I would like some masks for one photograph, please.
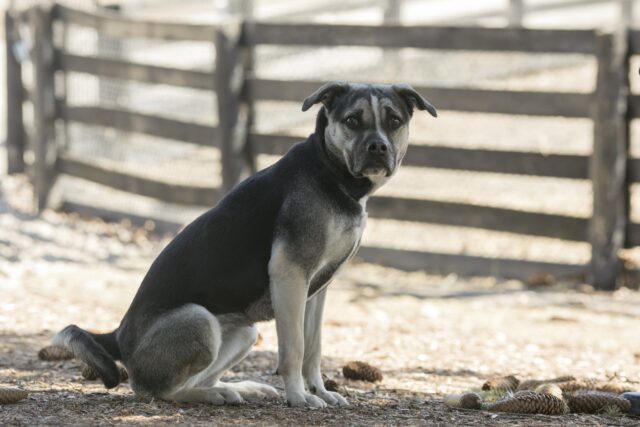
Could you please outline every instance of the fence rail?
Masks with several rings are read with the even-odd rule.
[[[587,241],[587,219],[583,218],[523,211],[461,203],[378,196],[372,198],[368,203],[368,212],[371,217],[406,221],[423,222],[466,227],[471,227],[522,234],[555,238],[573,241]]]
[[[591,94],[520,91],[507,91],[476,89],[466,89],[414,86],[419,92],[429,94],[430,100],[442,110],[516,115],[557,116],[576,118],[589,118],[591,113],[589,107],[591,100]],[[324,83],[320,81],[285,81],[248,78],[247,84],[254,100],[261,101],[269,100],[298,102]]]
[[[190,143],[203,146],[215,146],[218,136],[216,127],[146,114],[136,112],[97,106],[69,106],[64,103],[58,102],[57,112],[58,118],[71,122],[76,122],[89,125],[114,128],[126,132],[138,133]]]
[[[312,46],[364,46],[384,48],[412,48],[446,50],[502,51],[538,53],[565,53],[594,54],[595,32],[590,30],[538,30],[515,28],[504,28],[494,29],[475,27],[440,27],[388,25],[382,26],[315,24],[254,23],[248,32],[247,43],[253,45],[258,44]]]
[[[574,179],[588,179],[588,156],[560,154],[544,154],[530,152],[459,148],[440,145],[433,145],[413,144],[408,147],[408,151],[403,161],[404,166],[422,167],[480,172]],[[305,138],[296,136],[275,134],[250,133],[249,138],[255,148],[256,154],[283,155],[296,143],[300,142]]]
[[[213,25],[179,24],[164,22],[155,22],[130,18],[124,18],[113,13],[96,11],[91,12],[76,10],[57,4],[53,10],[53,15],[67,25],[75,25],[92,28],[98,31],[101,35],[120,38],[142,38],[181,41],[196,41],[213,42],[217,30]]]
[[[199,205],[204,206],[213,205],[219,200],[220,192],[214,188],[179,185],[140,177],[135,175],[124,173],[116,169],[98,165],[72,157],[61,155],[57,163],[59,173],[84,179],[119,190],[157,199],[171,203],[187,205]]]
[[[254,170],[257,154],[281,155],[302,138],[289,135],[259,133],[252,129],[253,106],[260,101],[298,102],[324,82],[314,81],[285,81],[255,78],[252,71],[252,50],[261,45],[334,47],[339,46],[544,53],[592,55],[598,63],[597,87],[593,93],[569,93],[430,87],[415,87],[428,95],[439,109],[483,113],[591,119],[594,123],[594,154],[574,155],[458,148],[432,145],[411,145],[403,163],[408,166],[572,179],[591,180],[594,191],[594,213],[590,218],[524,211],[472,204],[394,197],[372,197],[368,206],[371,217],[477,228],[590,243],[593,249],[590,265],[572,265],[366,247],[359,251],[360,258],[404,269],[421,269],[470,275],[494,275],[525,280],[540,273],[564,277],[587,277],[600,288],[612,288],[621,265],[614,255],[625,244],[640,245],[640,225],[628,221],[627,182],[640,182],[640,159],[627,160],[625,128],[632,117],[640,117],[640,95],[626,96],[625,79],[609,63],[628,63],[628,54],[640,51],[640,33],[634,30],[620,36],[588,30],[531,30],[519,28],[496,29],[460,27],[424,27],[278,24],[234,21],[224,26],[170,24],[125,18],[113,13],[88,13],[56,5],[49,14],[45,8],[31,13],[39,34],[33,59],[37,78],[32,100],[40,108],[36,111],[33,176],[40,209],[45,206],[52,173],[47,153],[52,144],[50,131],[53,119],[152,135],[220,149],[222,160],[222,188],[209,188],[179,185],[125,173],[104,164],[79,159],[62,150],[53,164],[53,175],[62,174],[75,176],[117,189],[177,204],[212,205],[230,188]],[[53,77],[54,71],[84,73],[101,77],[214,91],[218,101],[218,126],[212,126],[98,105],[73,106],[54,98]],[[42,36],[50,31],[52,19],[67,25],[90,27],[104,35],[120,38],[149,38],[209,42],[217,49],[212,71],[179,69],[135,63],[126,60],[72,54],[54,46]],[[18,84],[19,66],[8,73],[8,84]],[[12,105],[23,104],[16,90]],[[14,138],[20,139],[14,119]]]
[[[139,64],[124,60],[99,57],[82,56],[58,51],[56,65],[59,70],[66,72],[86,73],[101,77],[136,81],[151,84],[159,84],[213,91],[215,87],[211,72],[187,70],[143,64]]]
[[[361,247],[357,256],[367,262],[384,265],[402,270],[415,271],[417,266],[426,271],[436,274],[447,274],[454,273],[463,276],[488,276],[512,278],[522,280],[531,280],[539,277],[543,279],[548,275],[560,279],[584,280],[586,268],[582,265],[495,258],[468,255],[439,253],[372,247]]]

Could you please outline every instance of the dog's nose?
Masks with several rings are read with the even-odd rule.
[[[385,154],[388,150],[387,144],[382,141],[378,140],[376,141],[372,141],[368,143],[367,147],[367,151],[372,154],[378,155]]]

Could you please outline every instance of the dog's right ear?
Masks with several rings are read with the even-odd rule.
[[[303,101],[302,107],[302,111],[307,111],[312,106],[319,102],[322,102],[326,109],[330,110],[332,103],[336,96],[346,92],[349,87],[349,83],[342,81],[330,81],[322,86]]]

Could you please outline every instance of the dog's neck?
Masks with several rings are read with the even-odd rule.
[[[315,132],[310,137],[315,147],[319,157],[339,186],[349,196],[359,202],[367,197],[374,189],[374,185],[371,180],[365,177],[357,178],[352,175],[342,160],[338,158],[326,147],[325,134],[325,130],[328,124],[328,120],[323,106],[317,115]]]

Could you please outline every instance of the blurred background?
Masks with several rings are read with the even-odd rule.
[[[63,160],[61,168],[38,183],[38,110],[30,101],[39,76],[32,61],[36,36],[28,8],[52,3],[33,0],[0,1],[13,20],[1,56],[20,65],[25,101],[22,111],[26,169],[7,175],[9,140],[0,145],[0,286],[0,331],[4,331],[5,350],[18,354],[27,375],[17,375],[9,358],[0,365],[0,381],[33,384],[43,366],[28,366],[28,354],[47,339],[48,333],[70,322],[107,331],[117,324],[149,263],[180,227],[206,210],[223,191],[223,142],[207,143],[207,134],[224,128],[218,111],[220,86],[207,90],[159,82],[159,68],[196,73],[191,77],[214,81],[219,57],[214,38],[140,37],[149,23],[191,24],[196,28],[213,28],[237,20],[261,24],[452,27],[447,39],[403,47],[351,46],[348,39],[304,44],[268,42],[252,45],[246,76],[254,81],[248,108],[244,92],[236,100],[249,111],[247,140],[257,170],[270,165],[294,140],[302,140],[314,129],[315,113],[301,113],[302,92],[314,85],[295,86],[295,82],[322,82],[333,79],[379,83],[406,82],[415,86],[440,109],[438,119],[416,113],[410,129],[413,148],[400,171],[374,198],[359,260],[345,270],[328,310],[328,372],[350,357],[368,357],[391,376],[376,399],[395,399],[408,406],[408,397],[425,392],[427,397],[471,387],[492,373],[518,373],[524,377],[569,374],[638,381],[640,346],[632,326],[640,314],[637,276],[640,209],[635,172],[623,173],[626,185],[610,190],[625,199],[625,234],[621,238],[612,227],[615,278],[601,287],[615,292],[599,293],[591,286],[594,201],[592,158],[598,111],[592,93],[599,93],[598,69],[609,62],[624,75],[634,97],[638,90],[638,60],[632,34],[622,67],[611,57],[598,60],[597,34],[619,34],[638,26],[640,4],[632,0],[381,0],[377,1],[197,0],[59,1],[77,14],[61,16],[65,27],[54,23],[51,44],[67,56],[51,83],[61,116],[50,120],[53,151]],[[636,112],[620,114],[628,131],[617,129],[631,171],[640,152]],[[464,30],[477,28],[500,29],[497,49],[465,48]],[[272,326],[264,328],[264,359],[252,359],[256,372],[270,365],[276,346]],[[94,22],[91,15],[137,27],[126,37]],[[2,60],[2,97],[11,99],[11,74]],[[127,71],[129,79],[112,70],[122,63],[152,66],[146,71]],[[575,30],[575,53],[560,33],[537,33],[531,30]],[[73,375],[73,364],[64,366],[64,375],[43,382],[42,390]],[[75,57],[113,59],[82,69]],[[4,134],[13,117],[2,102],[0,128]],[[46,204],[34,206],[38,184],[46,187]],[[131,113],[137,122],[120,119],[113,112]],[[371,389],[351,384],[357,397]],[[523,51],[504,45],[523,42]],[[194,132],[174,124],[196,125]],[[415,411],[440,411],[437,405]],[[167,408],[160,408],[161,416],[171,417]],[[371,410],[371,395],[362,403]]]
[[[378,82],[404,81],[416,86],[552,92],[589,93],[595,89],[596,65],[593,55],[417,49],[387,49],[347,46],[325,47],[258,45],[255,49],[255,77],[262,79],[323,81],[333,79]],[[514,1],[342,1],[338,2],[234,1],[222,2],[200,1],[143,1],[101,2],[76,0],[63,3],[86,10],[105,8],[126,16],[162,21],[215,24],[235,14],[263,21],[377,25],[383,24],[511,27],[576,29],[611,28],[630,25],[637,10],[628,1],[527,1],[525,7]],[[458,170],[406,167],[380,194],[465,203],[586,218],[590,215],[591,196],[589,182],[582,180],[467,172]],[[419,145],[519,151],[549,154],[589,155],[592,143],[592,121],[588,118],[549,117],[446,111],[436,122],[417,114],[412,125],[412,143]],[[95,161],[124,172],[161,180],[171,177],[172,183],[216,188],[221,185],[220,154],[217,147],[196,146],[179,141],[70,122],[57,137],[76,158]],[[589,261],[590,251],[588,244],[448,226],[371,220],[364,243],[404,249],[453,252],[580,264]],[[216,92],[69,72],[64,77],[66,103],[70,105],[97,105],[217,126]],[[110,37],[83,26],[69,25],[63,41],[68,52],[78,55],[95,55],[145,64],[212,72],[216,52],[211,43]],[[178,224],[194,219],[204,207],[166,204],[63,175],[57,181],[52,204],[65,200],[67,206],[86,205]],[[283,134],[305,137],[313,128],[314,114],[300,112],[300,102],[256,101],[254,130],[260,133]],[[258,168],[263,168],[278,157],[258,154]],[[6,6],[22,10],[38,2],[16,1]],[[632,204],[631,219],[638,218],[637,202]],[[631,153],[637,151],[632,139]]]

